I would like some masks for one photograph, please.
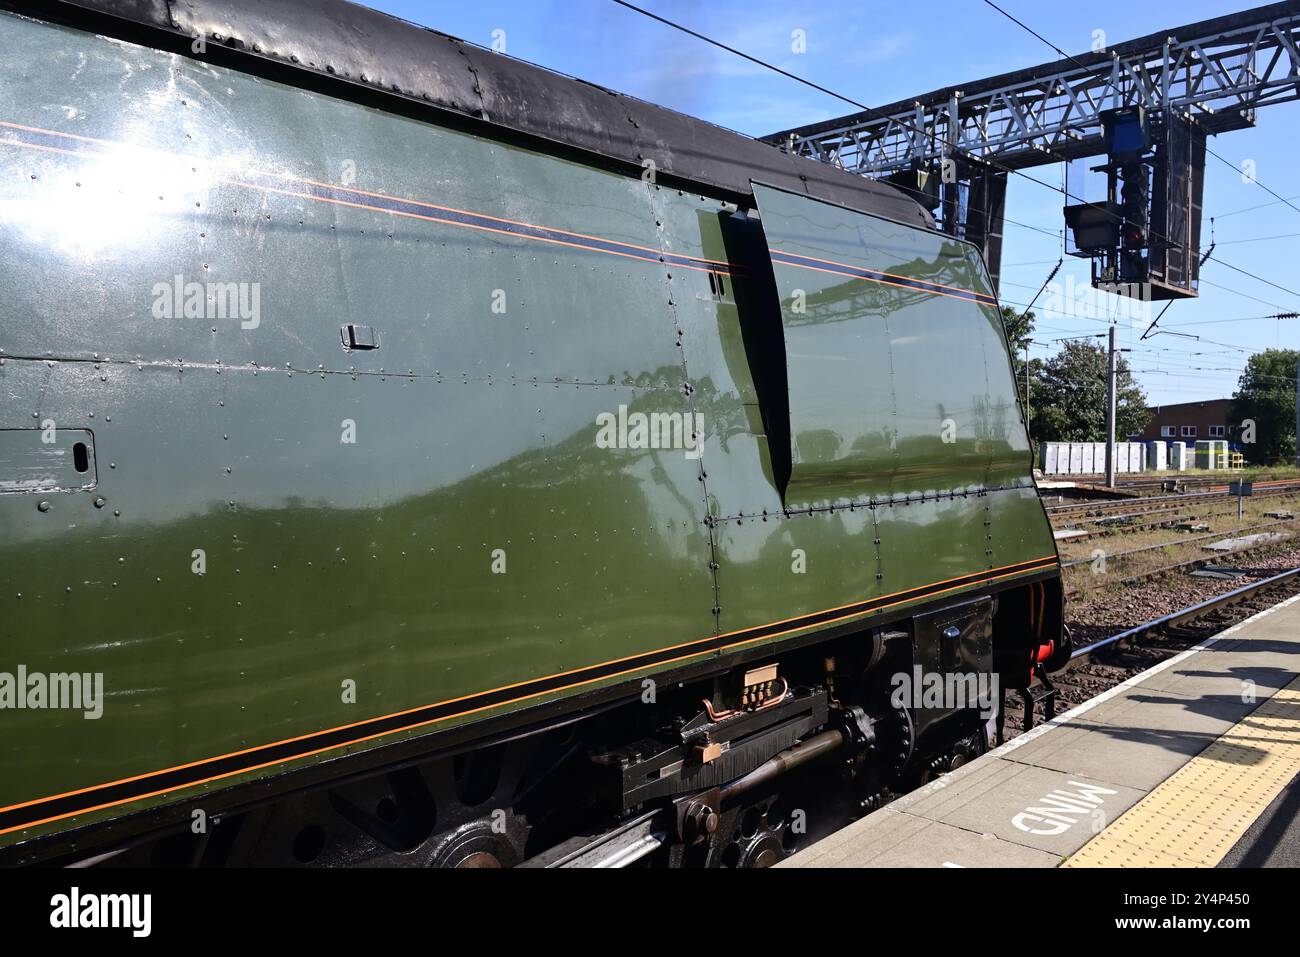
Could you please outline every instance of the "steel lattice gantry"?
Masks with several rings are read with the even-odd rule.
[[[766,141],[854,172],[880,176],[934,162],[945,156],[975,158],[1013,169],[1102,153],[1100,111],[1136,103],[1151,111],[1178,110],[1191,115],[1206,132],[1215,133],[1252,126],[1257,107],[1300,99],[1300,0],[1287,0],[1122,43],[1108,49],[933,92],[922,97],[767,136]]]

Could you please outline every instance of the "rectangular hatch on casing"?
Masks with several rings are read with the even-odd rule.
[[[93,438],[93,433],[85,429],[32,428],[28,429],[0,429],[0,494],[69,491],[92,489],[97,482]]]

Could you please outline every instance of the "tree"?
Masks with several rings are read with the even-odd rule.
[[[1106,441],[1107,371],[1107,349],[1090,341],[1066,341],[1059,352],[1040,364],[1038,359],[1031,363],[1031,432],[1038,441]],[[1123,357],[1118,356],[1116,437],[1119,442],[1143,429],[1151,417],[1144,393],[1134,380]]]
[[[1012,365],[1016,380],[1018,393],[1023,401],[1024,395],[1024,342],[1032,338],[1035,316],[1032,311],[1022,313],[1011,307],[1001,306],[1001,316],[1011,355]]]
[[[1246,460],[1254,465],[1292,464],[1296,453],[1296,406],[1297,398],[1296,375],[1300,352],[1293,350],[1269,349],[1251,356],[1240,378],[1231,408],[1232,424],[1241,426],[1240,436]]]

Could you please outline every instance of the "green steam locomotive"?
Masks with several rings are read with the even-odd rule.
[[[40,3],[0,2],[0,380],[0,863],[542,866],[632,864],[763,866],[989,747],[1009,688],[1031,697],[1066,656],[1058,556],[1037,491],[996,298],[975,247],[936,232],[928,212],[899,191],[340,0],[72,0]]]

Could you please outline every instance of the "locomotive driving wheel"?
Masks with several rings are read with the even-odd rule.
[[[447,869],[494,868],[514,867],[520,859],[517,843],[510,836],[518,831],[521,822],[504,820],[499,817],[475,821],[463,826],[443,841],[435,851],[429,863],[430,867]],[[514,817],[510,812],[506,812],[507,816]]]

